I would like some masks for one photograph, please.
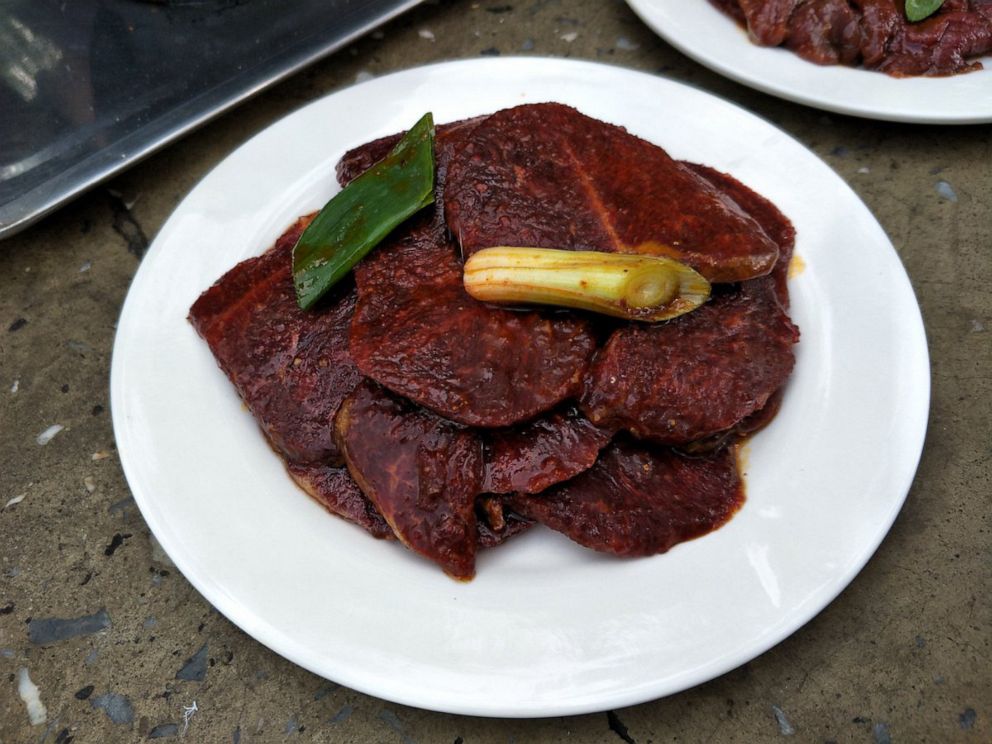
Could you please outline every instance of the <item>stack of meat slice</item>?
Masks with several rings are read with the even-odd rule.
[[[302,218],[263,256],[242,262],[201,295],[189,315],[299,485],[328,509],[381,538],[397,539],[459,579],[472,578],[477,548],[494,546],[538,521],[589,547],[621,555],[651,555],[722,525],[743,501],[734,445],[773,416],[792,365],[798,332],[787,316],[786,272],[794,240],[791,224],[773,205],[732,178],[706,167],[674,161],[660,148],[559,104],[536,103],[437,128],[437,203],[396,230],[311,312],[296,307],[291,274],[291,247],[308,221]],[[485,305],[467,296],[462,283],[463,256],[495,244],[674,255],[716,282],[712,301],[693,313],[662,324],[628,323],[575,311],[506,309]],[[342,186],[387,153],[399,135],[353,149],[338,163]]]
[[[746,26],[753,41],[764,46],[786,46],[805,59],[818,64],[861,65],[897,76],[954,74],[983,68],[974,58],[992,53],[992,0],[946,0],[938,11],[922,21],[913,23],[907,20],[904,0],[710,0],[717,6]]]

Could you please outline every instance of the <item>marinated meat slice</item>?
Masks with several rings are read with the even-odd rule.
[[[365,171],[388,154],[402,136],[402,132],[380,138],[347,151],[336,165],[336,172],[338,183],[343,186]],[[448,158],[453,150],[460,142],[462,137],[486,117],[476,117],[447,124],[441,124],[436,127],[436,152],[439,160]]]
[[[752,39],[757,43],[772,46],[784,44],[806,59],[819,64],[858,64],[895,76],[955,74],[983,68],[982,64],[973,59],[992,52],[992,4],[987,0],[946,0],[935,14],[920,22],[908,22],[902,0],[710,0],[713,4],[740,22],[746,23]]]
[[[948,12],[944,11],[919,23],[906,24],[901,33],[891,40],[886,57],[876,66],[880,70],[896,76],[911,75],[938,75],[982,69],[981,63],[968,59],[992,52],[992,19],[978,12]]]
[[[786,45],[801,57],[817,64],[858,64],[862,41],[860,14],[850,6],[847,0],[807,0],[798,6],[792,15]]]
[[[294,462],[340,464],[341,457],[333,438],[331,423],[340,402],[356,385],[361,377],[348,352],[348,334],[357,296],[350,281],[334,291],[312,311],[301,311],[297,304],[291,271],[291,250],[310,218],[304,218],[296,222],[266,253],[238,264],[201,295],[190,310],[189,320],[208,344],[220,367],[227,374],[275,449]]]
[[[288,463],[287,469],[294,480],[305,492],[330,512],[361,527],[377,539],[396,540],[395,534],[373,503],[363,493],[346,468],[323,465],[304,465]],[[499,496],[481,497],[477,503],[477,546],[485,548],[495,547],[531,527],[533,523],[511,512],[506,514]]]
[[[768,46],[778,46],[785,41],[789,33],[789,20],[796,7],[802,0],[739,0],[739,6],[746,20],[747,28],[752,39],[757,43]]]
[[[778,302],[786,310],[790,303],[787,282],[788,270],[795,244],[795,230],[791,222],[769,201],[753,191],[731,176],[704,165],[683,163],[717,187],[736,202],[761,225],[763,230],[779,245],[779,258],[771,274]],[[709,452],[734,442],[762,428],[772,419],[780,406],[782,389],[773,393],[765,405],[739,422],[730,429],[711,435],[701,440],[680,445],[680,449],[689,452]]]
[[[867,67],[874,68],[880,65],[884,60],[890,41],[902,32],[906,24],[903,5],[903,0],[855,0],[855,4],[862,12],[862,32],[861,51],[862,63]]]
[[[397,133],[376,139],[349,150],[341,157],[336,166],[336,177],[339,185],[343,187],[367,170],[373,165],[384,158],[399,141],[403,133]]]
[[[573,477],[592,466],[601,450],[611,440],[611,432],[600,428],[590,422],[573,406],[556,411],[521,426],[490,432],[486,439],[486,460],[483,484],[483,491],[491,493],[537,493],[555,484]]]
[[[390,389],[458,423],[483,427],[501,427],[527,420],[578,394],[595,342],[589,323],[573,315],[551,312],[519,312],[489,307],[471,298],[463,288],[461,262],[443,228],[432,224],[427,214],[418,222],[368,256],[355,270],[359,296],[351,331],[351,353],[361,372]]]
[[[707,180],[735,202],[746,212],[757,221],[767,235],[775,241],[779,249],[779,257],[771,273],[774,279],[777,296],[783,308],[788,309],[790,304],[787,282],[789,268],[795,245],[795,230],[790,220],[784,216],[773,203],[758,194],[733,177],[704,165],[689,163],[683,163],[688,167]]]
[[[665,324],[647,325],[628,324],[614,332],[592,367],[582,401],[583,411],[596,425],[626,429],[639,437],[663,444],[685,444],[724,431],[764,406],[770,396],[782,386],[795,365],[792,347],[800,335],[778,302],[771,277],[743,283],[740,288],[718,294],[706,305]]]
[[[479,496],[476,510],[478,521],[479,547],[486,548],[496,547],[512,537],[530,528],[534,523],[511,512],[506,512],[503,497],[490,495]]]
[[[730,429],[700,440],[683,445],[676,446],[678,450],[685,454],[693,456],[707,454],[738,443],[767,426],[775,417],[780,409],[784,393],[784,385],[773,393],[763,407],[743,419]]]
[[[779,246],[779,258],[771,274],[779,303],[786,311],[790,305],[790,300],[787,279],[795,244],[795,228],[773,203],[756,193],[731,176],[704,165],[686,163],[694,170],[732,198],[761,225],[764,230]],[[679,448],[690,453],[711,452],[747,437],[763,428],[774,418],[780,407],[783,395],[784,382],[762,408],[746,417],[731,429]]]
[[[534,104],[496,112],[474,129],[448,166],[444,195],[445,220],[467,256],[482,248],[501,245],[648,253],[669,256],[690,264],[713,282],[730,282],[768,274],[777,259],[777,247],[754,220],[702,178],[670,158],[664,150],[632,135],[622,128],[592,119],[560,104]]]
[[[734,449],[727,449],[703,458],[690,458],[667,449],[654,448],[626,441],[616,441],[607,448],[590,470],[539,495],[510,497],[507,502],[514,510],[559,532],[585,547],[622,556],[643,556],[666,552],[675,544],[708,533],[726,522],[742,504],[744,495]]]
[[[365,381],[342,404],[336,418],[335,430],[350,473],[401,541],[412,550],[437,563],[452,577],[463,580],[472,579],[478,536],[474,499],[480,491],[482,476],[482,444],[475,434],[390,395],[375,384]]]
[[[968,57],[983,55],[992,49],[992,23],[989,18],[983,17],[979,8],[971,9],[967,0],[947,0],[936,15],[920,23],[909,23],[905,16],[902,2],[897,0],[859,0],[855,3],[862,10],[862,64],[866,67],[883,71],[896,76],[932,74],[939,75],[982,68],[981,63],[968,61]]]
[[[323,465],[304,465],[289,462],[287,469],[297,484],[315,500],[330,512],[363,528],[373,536],[379,539],[395,539],[394,533],[377,509],[363,493],[346,468]]]

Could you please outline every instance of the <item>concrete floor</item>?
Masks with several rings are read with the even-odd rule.
[[[991,742],[992,736],[990,481],[990,414],[992,402],[992,128],[897,125],[832,115],[771,98],[716,76],[661,42],[618,0],[524,0],[516,2],[431,2],[245,104],[0,246],[0,697],[0,742],[124,742],[169,737],[201,742],[272,742],[295,739],[325,742],[766,742],[786,737],[805,742]],[[497,54],[581,57],[663,74],[734,101],[781,126],[834,167],[878,217],[905,262],[923,311],[932,357],[933,393],[929,433],[921,465],[905,507],[875,557],[840,597],[798,633],[741,668],[680,695],[609,713],[541,720],[494,720],[439,714],[399,706],[337,686],[294,666],[255,642],[211,608],[158,550],[128,491],[116,454],[108,401],[108,375],[116,318],[143,249],[191,187],[239,144],[294,108],[366,76],[439,60]],[[20,669],[26,669],[48,711],[45,722],[33,726],[18,691]],[[66,427],[43,447],[35,439],[52,423]]]

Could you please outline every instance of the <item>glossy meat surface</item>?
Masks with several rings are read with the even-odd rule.
[[[770,276],[773,281],[777,299],[782,308],[787,310],[791,304],[787,280],[795,245],[795,228],[774,204],[729,175],[700,164],[686,164],[733,199],[759,223],[768,235],[774,239],[779,247],[779,258]],[[739,422],[731,429],[693,443],[684,450],[695,452],[711,451],[741,440],[763,428],[773,420],[780,407],[783,395],[784,382],[782,387],[772,394],[764,406]]]
[[[429,214],[368,256],[355,270],[359,296],[351,331],[351,354],[362,373],[394,391],[454,421],[480,427],[503,427],[529,419],[577,394],[596,343],[585,319],[553,312],[520,312],[489,307],[471,298],[463,289],[461,261],[443,229],[432,224]]]
[[[753,40],[762,45],[775,46],[782,44],[788,36],[788,21],[796,7],[801,0],[739,0],[737,6],[746,21],[748,30]],[[734,0],[730,0],[723,3],[724,7],[735,5]]]
[[[335,429],[351,475],[383,516],[395,534],[407,547],[438,564],[452,577],[463,580],[473,578],[477,536],[475,498],[480,489],[482,477],[482,444],[475,434],[393,396],[375,384],[365,381],[342,403],[336,419]]]
[[[610,352],[610,345],[600,356],[586,391],[590,401],[594,398],[606,407],[612,407],[627,396],[633,396],[626,414],[620,420],[628,420],[628,428],[646,437],[678,445],[693,451],[709,451],[737,440],[767,424],[778,410],[779,390],[774,383],[784,384],[791,369],[791,350],[786,352],[792,333],[783,321],[790,303],[787,283],[788,269],[795,246],[795,229],[789,220],[770,202],[731,176],[704,165],[683,163],[736,202],[755,219],[779,247],[779,258],[770,276],[743,284],[757,298],[761,298],[748,321],[758,348],[770,349],[778,369],[758,379],[740,379],[737,372],[740,359],[713,357],[712,362],[745,386],[752,385],[754,401],[743,388],[735,394],[727,387],[722,387],[701,368],[699,378],[687,379],[680,368],[666,371],[670,353],[652,344],[636,352],[630,329],[618,331],[610,342],[622,345],[623,353]],[[673,378],[686,387],[700,410],[715,412],[715,407],[738,401],[727,409],[737,411],[704,425],[704,418],[696,417],[695,423],[674,436],[653,434],[661,422],[654,393],[660,394],[661,386],[673,384]],[[615,368],[628,353],[635,363],[654,360],[638,373],[632,367],[627,373],[637,382],[623,383],[618,387],[609,379],[617,375],[608,372],[611,353]],[[692,437],[746,410],[746,414],[726,428],[712,431],[693,442]],[[759,326],[763,321],[781,334],[776,344],[774,333],[765,339],[770,345],[761,346],[762,331]],[[671,417],[670,423],[677,428],[682,419],[676,410],[662,406],[660,412]],[[635,335],[639,338],[669,337],[675,333],[659,330]],[[715,331],[722,322],[722,313],[709,309],[715,318],[710,330]],[[594,384],[613,393],[614,397],[593,394]],[[761,361],[742,350],[745,365]],[[600,422],[615,425],[619,422],[605,412]],[[767,297],[769,287],[773,288],[780,310]],[[724,296],[716,307],[723,307],[727,300]],[[691,355],[690,346],[682,350]],[[706,347],[709,341],[698,341]]]
[[[394,533],[377,509],[363,493],[346,468],[323,465],[305,465],[289,463],[286,468],[296,483],[316,501],[332,513],[363,528],[374,537],[381,539],[395,539]]]
[[[946,10],[919,23],[905,25],[902,34],[896,36],[890,44],[889,54],[877,67],[882,71],[896,75],[927,75],[969,71],[983,68],[974,58],[992,53],[992,17],[988,14],[973,10],[965,12],[948,12]]]
[[[664,150],[630,134],[626,130],[585,116],[561,104],[533,104],[497,112],[475,127],[449,164],[443,196],[446,222],[466,256],[484,247],[503,245],[666,255],[688,263],[713,282],[731,282],[767,274],[777,259],[777,246],[745,212],[706,181],[668,156]]]
[[[706,457],[688,458],[668,449],[651,447],[627,441],[617,441],[609,446],[590,470],[539,495],[510,497],[509,505],[518,512],[564,534],[584,547],[621,556],[643,556],[666,552],[675,544],[710,532],[728,520],[743,502],[744,496],[733,448]]]
[[[896,76],[945,75],[971,71],[983,67],[975,58],[992,53],[992,5],[986,0],[947,0],[935,14],[919,22],[911,22],[906,18],[903,0],[710,0],[719,8],[747,26],[751,38],[757,43],[769,46],[785,45],[809,61],[819,64],[860,65]]]
[[[395,540],[396,536],[387,522],[351,476],[347,468],[324,465],[303,465],[287,462],[287,469],[294,481],[311,497],[331,513],[361,527],[378,539]],[[477,545],[481,548],[490,548],[500,545],[512,537],[532,527],[533,523],[512,513],[504,513],[502,501],[497,497],[483,497],[478,498],[476,503],[477,523]]]
[[[771,423],[779,412],[784,394],[784,384],[771,395],[763,406],[738,422],[731,428],[702,439],[675,447],[682,453],[694,456],[708,454],[739,443]]]
[[[771,273],[778,299],[783,308],[788,309],[790,302],[787,282],[789,267],[794,252],[795,242],[795,229],[791,222],[772,202],[758,194],[731,176],[708,166],[691,163],[683,163],[719,189],[727,196],[732,199],[753,218],[757,221],[767,235],[774,240],[779,249],[779,257]]]
[[[594,362],[582,400],[583,411],[596,425],[626,429],[639,437],[663,444],[683,444],[708,437],[730,428],[765,405],[768,399],[786,381],[795,363],[792,348],[799,334],[778,302],[771,277],[745,282],[740,288],[722,292],[696,311],[662,324],[650,325],[629,324],[617,330]]]
[[[314,312],[301,311],[297,305],[291,273],[291,250],[308,221],[305,217],[293,225],[265,254],[239,263],[199,297],[190,310],[189,320],[208,344],[219,365],[229,377],[275,449],[292,461],[301,463],[342,462],[329,425],[342,399],[355,387],[361,377],[348,351],[348,334],[357,294],[349,281],[320,302]]]
[[[795,229],[774,205],[730,176],[705,166],[673,161],[659,148],[558,104],[540,104],[437,127],[436,205],[406,222],[357,266],[354,275],[310,313],[297,310],[291,275],[291,248],[308,221],[301,219],[264,255],[239,264],[199,298],[189,315],[301,487],[329,511],[384,539],[396,539],[463,581],[473,577],[476,549],[499,545],[540,521],[595,549],[623,555],[649,555],[720,526],[744,498],[735,458],[736,442],[774,417],[793,361],[792,347],[799,335],[788,319],[787,269],[794,245]],[[488,230],[510,242],[555,247],[666,252],[659,240],[669,240],[679,256],[725,281],[760,274],[759,278],[716,288],[711,302],[687,316],[657,326],[596,318],[572,311],[502,309],[477,302],[463,291],[461,253],[474,250]],[[345,184],[390,151],[398,134],[350,150],[338,165],[338,178]],[[687,236],[714,249],[699,252]]]
[[[860,56],[861,38],[861,17],[846,0],[808,0],[798,4],[790,20],[785,45],[802,57],[817,64],[857,64]]]
[[[862,14],[861,31],[861,61],[866,67],[875,68],[884,62],[891,40],[897,37],[905,27],[904,6],[903,0],[862,0],[859,5]]]
[[[571,478],[592,466],[601,450],[611,440],[611,433],[592,424],[573,406],[561,410],[557,410],[525,424],[510,429],[494,430],[486,436],[486,463],[482,490],[489,493],[537,493],[555,484]]]

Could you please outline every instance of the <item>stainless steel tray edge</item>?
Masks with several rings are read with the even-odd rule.
[[[204,93],[109,146],[81,160],[72,167],[0,207],[0,240],[9,237],[33,224],[82,193],[126,169],[258,93],[325,57],[417,5],[424,0],[404,0],[347,34],[289,60],[283,60],[276,68],[245,86],[245,81],[233,80],[207,93],[219,93],[218,97],[205,105],[201,100]],[[126,145],[135,139],[140,143],[132,149]]]

